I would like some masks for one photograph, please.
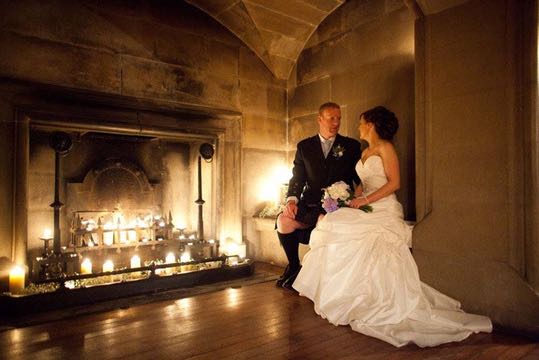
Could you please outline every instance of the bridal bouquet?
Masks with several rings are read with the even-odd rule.
[[[327,213],[335,211],[341,207],[348,207],[349,202],[355,197],[349,185],[342,181],[339,181],[324,189],[324,193],[322,199],[322,206]],[[372,212],[373,210],[372,206],[368,205],[364,205],[358,208],[365,212]]]

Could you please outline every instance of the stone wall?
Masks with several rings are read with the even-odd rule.
[[[298,61],[296,69],[289,80],[288,112],[289,116],[290,151],[294,152],[296,143],[303,138],[316,134],[318,127],[316,121],[318,106],[327,101],[334,101],[342,106],[342,118],[341,133],[358,139],[359,113],[377,105],[383,105],[395,112],[400,122],[400,126],[395,142],[401,165],[401,189],[397,194],[404,207],[406,218],[411,220],[415,219],[414,188],[414,18],[402,1],[390,1],[371,0],[347,2],[324,20],[308,42]]]
[[[248,219],[259,201],[253,188],[268,175],[264,162],[284,162],[286,138],[286,84],[282,81],[276,81],[260,60],[231,33],[203,12],[181,1],[154,1],[105,2],[94,0],[69,1],[65,0],[41,1],[24,0],[16,2],[0,1],[3,15],[0,21],[0,46],[3,50],[0,59],[0,77],[34,83],[49,84],[79,91],[128,97],[137,101],[150,101],[168,107],[199,107],[219,112],[230,111],[242,114],[242,136],[225,139],[227,146],[243,148],[238,158],[228,159],[242,174],[242,210],[238,209]],[[8,93],[1,99],[1,137],[9,140],[1,144],[4,149],[0,158],[1,173],[8,174],[0,180],[3,217],[0,221],[0,256],[11,257],[12,218],[13,146],[10,142],[13,138],[14,99]],[[228,231],[235,241],[242,241],[242,228]],[[256,164],[256,168],[242,166],[243,163]]]
[[[535,126],[529,116],[532,84],[536,85],[536,77],[528,70],[537,66],[536,38],[530,39],[529,34],[535,34],[536,20],[527,16],[537,11],[532,2],[474,0],[465,4],[419,20],[416,26],[417,88],[417,199],[418,223],[414,230],[414,253],[423,281],[460,300],[466,310],[489,315],[496,324],[537,334],[539,319],[539,301],[536,282],[527,269],[533,269],[538,262],[536,253],[530,253],[537,245],[537,238],[526,237],[526,228],[537,202],[529,190],[536,181],[525,174],[537,174],[536,152],[530,151],[537,146],[537,132],[528,132]],[[524,203],[536,203],[525,208]]]

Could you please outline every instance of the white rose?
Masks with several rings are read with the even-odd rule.
[[[347,200],[350,195],[349,191],[349,187],[345,182],[341,181],[331,185],[327,190],[329,194],[332,198],[336,199]]]

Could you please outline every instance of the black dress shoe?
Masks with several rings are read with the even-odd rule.
[[[280,277],[276,282],[276,287],[282,287],[283,285],[286,280],[290,275],[291,274],[289,270],[290,269],[289,264],[285,269],[283,273]]]
[[[290,275],[283,283],[282,287],[296,292],[298,291],[293,288],[293,284],[299,273],[301,269],[301,265],[297,270]]]

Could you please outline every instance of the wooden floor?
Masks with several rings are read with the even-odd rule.
[[[5,359],[252,359],[479,359],[539,359],[539,345],[526,339],[500,334],[477,334],[460,343],[448,344],[434,348],[422,349],[412,345],[398,349],[384,342],[356,333],[346,326],[335,327],[316,315],[310,301],[287,290],[275,288],[272,281],[238,288],[229,288],[219,291],[171,301],[164,301],[74,318],[0,332],[0,358]]]

